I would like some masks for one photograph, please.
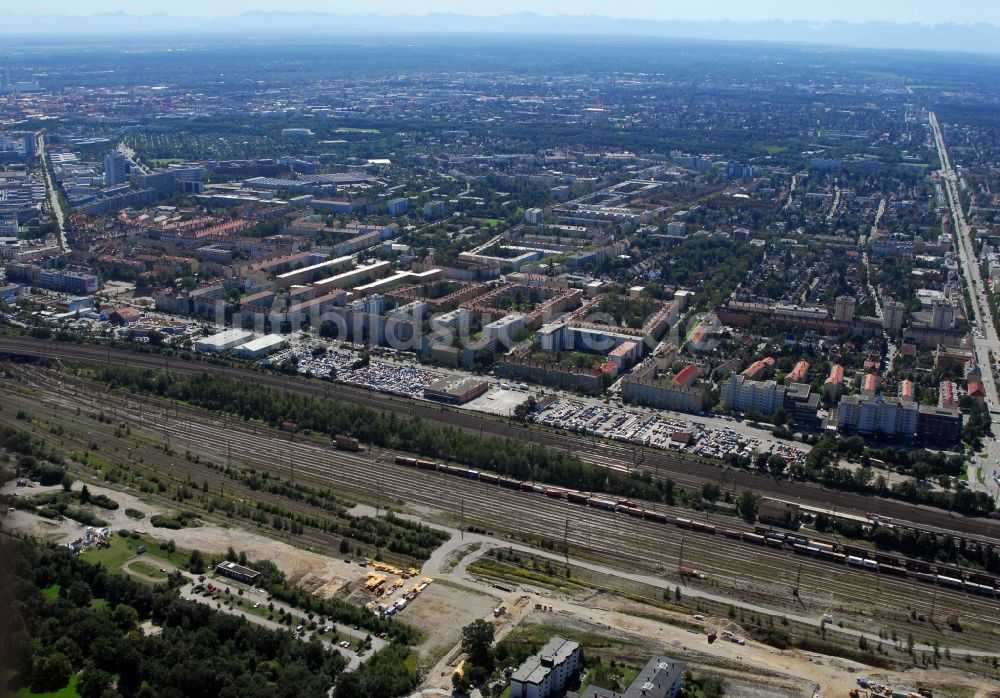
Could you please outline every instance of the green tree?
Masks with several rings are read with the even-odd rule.
[[[748,521],[754,521],[756,518],[758,507],[757,499],[754,495],[751,490],[744,490],[738,498],[737,506],[742,517]]]
[[[64,491],[68,492],[70,491],[75,480],[71,474],[67,472],[62,475],[61,481],[61,485]]]
[[[469,655],[470,661],[481,666],[492,669],[492,654],[491,649],[494,638],[494,626],[482,619],[477,619],[462,629],[462,649]]]
[[[84,581],[74,581],[66,590],[66,598],[78,607],[86,607],[90,605],[92,598],[92,593],[90,588]]]
[[[206,565],[204,558],[200,550],[194,549],[191,553],[189,559],[188,568],[192,573],[199,574],[205,573]]]
[[[67,657],[59,652],[52,653],[36,657],[33,662],[30,686],[32,691],[36,693],[44,693],[58,690],[66,686],[72,673],[72,667]]]
[[[97,667],[92,664],[88,664],[80,675],[80,679],[77,685],[77,690],[82,698],[100,698],[105,691],[110,688],[113,678],[111,674]]]
[[[113,613],[113,618],[116,626],[124,632],[129,632],[137,626],[139,616],[135,608],[127,604],[119,604],[115,606]]]

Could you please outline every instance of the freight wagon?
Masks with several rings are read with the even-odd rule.
[[[361,446],[359,440],[353,437],[345,435],[337,435],[334,439],[336,448],[340,450],[351,451],[361,451]]]

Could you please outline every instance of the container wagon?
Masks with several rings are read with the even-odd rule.
[[[737,539],[737,540],[742,538],[742,532],[729,529],[723,529],[722,533],[725,537],[733,539]]]
[[[743,541],[760,545],[764,545],[765,541],[764,536],[758,534],[747,532],[742,533],[742,539]]]
[[[846,560],[846,556],[842,553],[837,552],[820,548],[819,556],[824,559],[840,564],[844,564]]]
[[[415,458],[400,456],[395,456],[395,463],[401,465],[412,467],[417,467],[417,461]]]
[[[567,493],[567,500],[573,503],[586,505],[588,499],[586,495],[579,492],[571,491]]]
[[[667,518],[665,514],[649,510],[645,510],[643,515],[645,519],[655,521],[663,524],[667,523]]]
[[[439,468],[435,462],[421,460],[417,460],[416,465],[418,468],[428,470],[436,470]]]
[[[954,588],[963,588],[963,583],[961,579],[944,575],[938,574],[935,578],[939,585]]]
[[[681,528],[690,529],[692,528],[692,523],[690,519],[680,517],[676,517],[674,520],[675,525]]]
[[[614,501],[591,497],[587,499],[588,506],[602,509],[610,511],[615,511],[617,505]]]

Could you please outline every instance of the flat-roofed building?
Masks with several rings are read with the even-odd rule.
[[[288,344],[287,339],[277,334],[269,334],[262,337],[254,339],[233,349],[232,351],[233,355],[247,359],[255,359],[267,356],[283,348]]]
[[[229,329],[210,336],[197,340],[194,344],[196,351],[207,353],[217,353],[229,350],[250,341],[254,336],[252,332],[236,329]]]
[[[216,569],[217,573],[244,583],[252,585],[261,574],[257,571],[230,561],[226,561],[217,564]]]
[[[569,679],[579,671],[581,651],[578,643],[556,636],[547,642],[539,652],[525,660],[511,676],[510,690],[510,698],[544,698],[564,691]]]
[[[686,663],[666,656],[655,656],[646,663],[623,693],[618,693],[613,690],[591,685],[581,693],[568,692],[565,698],[677,698],[681,692]]]
[[[489,388],[489,383],[483,379],[471,376],[453,377],[444,378],[433,383],[424,389],[424,398],[450,404],[462,405],[484,394]]]

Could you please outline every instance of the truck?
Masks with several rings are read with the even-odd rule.
[[[707,630],[707,640],[709,644],[714,643],[717,637],[717,632],[713,629]]]

